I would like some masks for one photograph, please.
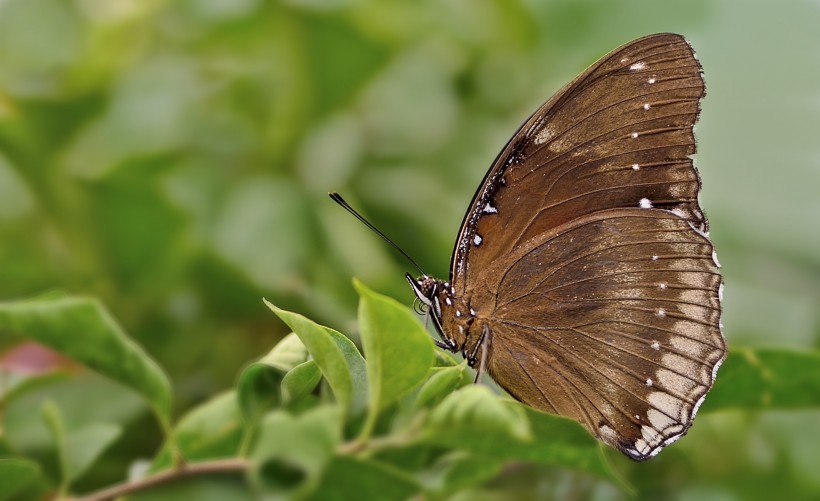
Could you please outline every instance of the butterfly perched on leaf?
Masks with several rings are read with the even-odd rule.
[[[463,354],[480,378],[485,371],[514,398],[537,409],[575,419],[597,437],[637,461],[648,459],[689,430],[697,410],[711,387],[726,352],[720,321],[723,283],[705,216],[698,203],[701,180],[690,156],[696,149],[693,130],[705,91],[701,66],[685,38],[669,33],[643,37],[610,52],[563,88],[526,120],[501,151],[475,193],[456,239],[448,280],[406,275],[419,301],[426,307],[440,338],[439,347]]]

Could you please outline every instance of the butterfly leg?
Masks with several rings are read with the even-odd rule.
[[[486,370],[487,356],[489,345],[491,341],[491,332],[488,326],[484,325],[478,342],[470,355],[469,360],[471,366],[475,365],[477,356],[479,356],[479,349],[480,351],[480,357],[477,361],[476,375],[475,377],[474,384],[478,384]]]
[[[448,345],[441,341],[436,339],[433,339],[434,344],[439,348],[443,349],[444,350],[451,351],[450,347]]]

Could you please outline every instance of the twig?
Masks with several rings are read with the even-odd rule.
[[[165,471],[140,479],[112,486],[82,497],[74,498],[71,501],[102,501],[111,500],[132,493],[175,481],[178,479],[217,473],[245,472],[250,463],[242,458],[231,458],[229,459],[207,461],[198,463],[188,463],[176,469]]]
[[[417,418],[412,422],[403,430],[396,434],[380,437],[376,437],[363,440],[359,438],[342,444],[338,447],[337,452],[342,455],[370,454],[376,451],[388,448],[405,446],[418,440],[423,418]]]

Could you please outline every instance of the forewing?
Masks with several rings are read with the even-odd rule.
[[[699,178],[690,156],[696,150],[692,128],[697,119],[704,86],[700,66],[687,42],[678,34],[658,34],[633,41],[602,58],[549,100],[522,125],[498,157],[479,188],[465,217],[454,251],[451,266],[451,280],[460,292],[480,281],[485,265],[509,254],[532,238],[581,216],[602,210],[653,205],[673,210],[700,230],[706,232],[706,221],[698,205]]]
[[[492,334],[488,365],[492,377],[510,393],[531,406],[577,419],[593,433],[635,459],[645,460],[688,431],[698,407],[713,383],[718,366],[726,353],[720,329],[722,282],[711,242],[698,228],[671,212],[657,209],[620,209],[598,212],[544,234],[487,271],[501,279],[492,299],[478,291],[482,304],[494,303],[494,311],[489,320]]]

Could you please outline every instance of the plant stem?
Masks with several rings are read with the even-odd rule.
[[[136,492],[148,489],[160,485],[172,482],[178,479],[218,473],[242,473],[248,469],[249,461],[239,458],[225,459],[186,464],[176,469],[162,472],[140,479],[112,486],[82,497],[74,498],[71,501],[101,501],[112,500]]]
[[[369,454],[382,449],[393,447],[401,447],[412,443],[418,440],[423,418],[419,418],[412,421],[404,430],[392,435],[381,437],[363,439],[360,437],[340,445],[337,450],[338,453],[344,455]]]

